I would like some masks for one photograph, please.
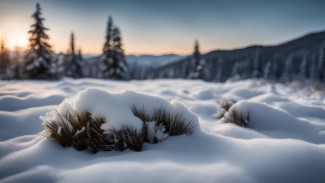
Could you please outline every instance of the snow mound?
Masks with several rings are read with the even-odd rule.
[[[1,108],[0,113],[0,182],[145,182],[178,182],[182,183],[197,182],[222,182],[235,183],[239,182],[256,183],[286,183],[290,182],[299,183],[311,182],[316,183],[324,183],[325,157],[325,119],[324,115],[325,105],[325,97],[321,92],[295,91],[282,84],[258,84],[256,80],[250,80],[221,83],[210,83],[197,80],[155,80],[120,82],[116,81],[92,79],[64,79],[60,81],[0,81]],[[57,106],[57,110],[89,110],[93,113],[112,120],[108,110],[101,110],[100,106],[120,107],[132,119],[136,118],[132,113],[132,108],[135,103],[140,111],[144,108],[149,114],[157,107],[164,107],[173,113],[183,108],[171,102],[174,98],[180,101],[190,110],[194,112],[198,117],[184,109],[183,116],[196,122],[199,118],[199,130],[188,136],[183,135],[171,137],[158,144],[144,143],[142,152],[134,152],[127,149],[122,152],[113,151],[101,152],[91,155],[85,151],[79,152],[72,148],[63,148],[56,142],[45,138],[39,134],[44,130],[40,116],[50,112]],[[218,117],[218,105],[216,100],[225,99],[238,101],[231,110],[237,109],[245,114],[249,110],[250,116],[247,128],[227,123]],[[148,121],[148,133],[164,140],[163,128],[155,126],[153,121]],[[6,104],[9,99],[17,104]],[[114,124],[107,124],[102,127],[109,128]],[[161,98],[145,95],[141,93],[159,96]],[[82,134],[82,127],[77,134]],[[60,98],[68,98],[63,102]],[[92,87],[98,89],[85,89]],[[121,91],[130,90],[138,92]]]
[[[180,103],[174,100],[170,102],[158,97],[143,94],[130,91],[126,91],[121,93],[111,93],[101,90],[93,88],[89,88],[80,92],[75,99],[66,99],[60,104],[58,108],[41,117],[48,136],[56,140],[63,146],[72,146],[78,150],[84,150],[88,147],[94,152],[101,150],[122,150],[129,148],[132,150],[141,151],[143,142],[156,143],[163,141],[169,136],[173,136],[192,133],[199,125],[197,116]],[[102,142],[104,138],[105,143]]]
[[[169,102],[159,97],[152,96],[131,91],[127,91],[119,93],[110,93],[103,90],[92,88],[88,88],[78,93],[77,97],[72,99],[66,99],[61,103],[57,109],[58,113],[64,113],[70,110],[81,112],[88,111],[96,117],[104,117],[107,122],[102,126],[103,130],[108,130],[112,128],[119,130],[121,129],[123,125],[131,126],[135,129],[140,131],[142,128],[142,121],[137,117],[136,117],[132,111],[132,106],[144,110],[149,115],[153,115],[154,111],[161,108],[172,114],[180,113],[186,121],[190,122],[194,125],[198,126],[199,124],[197,116],[193,113],[188,110],[184,105],[175,100]],[[58,117],[55,113],[55,111],[53,111],[44,116],[40,117],[43,119],[47,119],[52,116],[56,118]]]
[[[286,138],[297,139],[318,144],[322,144],[325,143],[325,124],[315,125],[309,121],[304,119],[300,119],[296,117],[290,113],[280,108],[275,107],[265,104],[257,102],[247,101],[239,101],[233,105],[229,110],[227,116],[230,112],[235,110],[240,113],[246,118],[247,115],[249,115],[248,127],[257,131],[267,136],[274,138],[280,138],[284,139]]]

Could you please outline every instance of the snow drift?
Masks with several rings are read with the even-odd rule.
[[[123,150],[126,148],[141,151],[143,142],[154,143],[158,143],[170,136],[192,133],[199,126],[197,116],[185,108],[185,106],[174,100],[170,103],[161,98],[129,91],[114,94],[93,88],[82,91],[73,99],[67,99],[62,102],[58,108],[44,116],[41,117],[47,133],[46,135],[57,141],[64,147],[73,145],[76,149],[81,150],[87,149],[88,145],[94,153],[100,150]]]
[[[0,107],[0,182],[161,182],[218,182],[233,183],[237,182],[258,183],[283,183],[290,182],[301,183],[306,182],[321,183],[325,182],[325,150],[324,127],[325,98],[321,91],[305,89],[294,91],[283,85],[277,84],[273,87],[267,83],[254,80],[220,83],[210,83],[199,81],[173,80],[156,80],[123,82],[88,79],[75,80],[65,79],[61,81],[0,81]],[[181,101],[184,106],[198,116],[199,128],[191,135],[185,135],[170,137],[158,144],[145,143],[141,152],[126,150],[122,152],[116,151],[100,152],[92,155],[85,151],[79,152],[72,148],[63,148],[53,141],[45,138],[38,134],[44,129],[39,116],[45,116],[61,103],[58,109],[63,111],[71,107],[76,110],[89,110],[96,115],[102,115],[117,124],[107,124],[102,127],[106,129],[119,124],[119,118],[111,118],[107,110],[102,110],[99,106],[111,105],[125,110],[129,115],[122,118],[129,119],[137,119],[132,114],[132,104],[137,104],[140,110],[144,106],[146,111],[150,112],[155,107],[170,107],[170,112],[183,111],[183,105],[171,101],[175,100]],[[239,101],[230,108],[249,112],[250,118],[247,128],[224,122],[218,118],[218,106],[215,100],[224,98]],[[184,110],[184,117],[193,120],[195,115]],[[108,97],[117,100],[119,104],[107,103]],[[14,102],[6,108],[6,101]],[[128,89],[136,92],[119,92]],[[148,96],[143,94],[155,95],[160,97]],[[91,97],[97,101],[85,99]],[[97,88],[83,90],[90,87]],[[18,107],[14,107],[16,101]],[[313,91],[311,95],[308,91]]]

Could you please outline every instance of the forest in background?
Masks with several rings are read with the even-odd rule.
[[[325,32],[314,33],[286,43],[275,46],[251,46],[246,48],[226,51],[220,50],[210,52],[205,54],[201,54],[198,39],[194,44],[193,54],[165,64],[156,65],[143,65],[135,60],[134,62],[130,62],[124,54],[121,32],[119,28],[114,24],[111,16],[109,16],[102,54],[99,56],[84,58],[81,49],[75,49],[75,36],[72,31],[69,46],[70,47],[66,53],[54,53],[51,49],[49,38],[46,31],[50,30],[44,26],[44,19],[41,15],[41,7],[37,2],[36,10],[32,15],[34,22],[29,31],[29,48],[23,52],[17,47],[13,52],[7,49],[3,40],[1,41],[0,56],[0,79],[60,79],[64,77],[81,78],[100,78],[118,80],[172,78],[199,79],[216,82],[223,82],[229,80],[237,80],[255,78],[278,82],[290,82],[295,80],[316,82],[325,84]]]

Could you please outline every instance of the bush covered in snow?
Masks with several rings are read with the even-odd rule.
[[[57,110],[53,111],[46,116],[42,117],[44,126],[48,137],[58,141],[63,147],[72,146],[78,150],[84,150],[88,149],[94,153],[100,150],[106,151],[117,150],[122,151],[126,149],[137,151],[141,151],[144,143],[158,143],[170,136],[174,136],[193,133],[198,124],[198,120],[196,116],[185,108],[186,107],[174,100],[170,103],[160,98],[128,91],[123,93],[112,94],[96,89],[86,89],[78,94],[77,98],[73,100],[66,100],[61,104]]]
[[[103,129],[101,129],[101,125],[105,122],[104,118],[100,117],[93,117],[91,113],[87,111],[80,113],[73,111],[68,111],[62,114],[56,111],[57,117],[59,117],[55,120],[45,120],[43,124],[47,133],[50,134],[50,137],[60,143],[64,147],[72,146],[78,150],[84,150],[89,149],[93,152],[96,152],[100,150],[111,150],[111,144],[109,140]]]
[[[243,114],[242,110],[241,112],[237,111],[239,110],[233,109],[231,110],[224,115],[224,121],[228,123],[233,123],[240,126],[246,127],[248,126],[249,118],[250,118],[249,111],[247,114]]]
[[[218,112],[218,116],[219,118],[223,118],[226,112],[228,112],[228,111],[231,107],[232,105],[236,103],[236,102],[237,101],[233,100],[224,99],[222,100],[217,101],[218,106],[219,104],[220,111]]]

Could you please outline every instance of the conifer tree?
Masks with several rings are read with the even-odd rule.
[[[70,56],[63,53],[59,53],[56,58],[56,64],[57,62],[55,69],[56,75],[60,78],[64,76],[65,74],[66,76],[66,69],[68,65],[67,60],[68,62],[68,56]]]
[[[30,49],[25,57],[25,73],[27,78],[34,79],[52,79],[56,78],[54,66],[54,60],[52,56],[51,47],[48,43],[49,38],[45,31],[50,30],[47,28],[45,28],[43,24],[44,18],[41,17],[41,9],[39,3],[37,3],[35,13],[31,16],[35,19],[35,24],[31,25],[31,29],[28,33],[30,34],[29,43],[30,41]]]
[[[222,73],[223,75],[222,70],[222,63],[223,65],[222,60],[220,57],[218,58],[217,71],[215,77],[214,81],[215,80],[217,82],[221,82],[222,80]]]
[[[319,75],[319,81],[325,83],[325,43],[322,49],[322,53],[320,58],[320,62]]]
[[[17,46],[15,46],[13,54],[13,58],[11,60],[11,69],[9,78],[14,79],[19,79],[21,78],[22,66],[22,48]]]
[[[299,78],[302,80],[304,80],[308,78],[308,74],[307,59],[307,54],[305,54],[302,59],[299,69]]]
[[[284,70],[282,74],[281,81],[285,82],[289,82],[290,81],[294,78],[293,75],[294,75],[292,67],[293,63],[293,55],[291,54],[286,60]]]
[[[66,73],[67,76],[75,78],[81,78],[83,75],[82,69],[82,65],[81,61],[77,55],[75,53],[75,43],[74,34],[72,31],[71,35],[70,46],[70,53],[68,57],[68,67]]]
[[[190,73],[188,78],[191,79],[207,79],[208,74],[205,67],[205,63],[204,60],[201,59],[201,55],[199,49],[199,42],[196,40],[195,42],[193,55],[192,58],[192,68],[191,73]]]
[[[120,33],[120,30],[116,27],[113,26],[113,22],[111,17],[109,17],[107,29],[106,34],[106,38],[101,59],[101,63],[100,76],[101,78],[118,79],[128,79],[127,69],[127,65],[125,59],[124,52],[122,48],[122,41]]]
[[[125,58],[124,51],[122,48],[122,42],[120,34],[120,31],[116,26],[113,30],[113,62],[112,66],[114,70],[113,75],[112,73],[112,78],[117,79],[126,79],[128,78],[127,73],[127,64]]]
[[[83,60],[81,48],[79,48],[78,53],[78,58],[82,63]]]
[[[273,78],[273,70],[271,61],[268,61],[265,67],[264,72],[264,79],[267,80],[272,80]]]
[[[9,53],[5,46],[3,39],[1,42],[0,55],[0,79],[5,79],[9,78],[7,76],[8,69],[10,64],[10,58]]]
[[[254,63],[254,68],[253,77],[256,78],[261,78],[263,76],[263,72],[262,59],[260,54],[260,50],[258,49],[257,49],[255,58]]]
[[[231,74],[233,79],[239,80],[240,78],[240,63],[239,62],[235,62],[234,66],[233,64],[232,73]]]

